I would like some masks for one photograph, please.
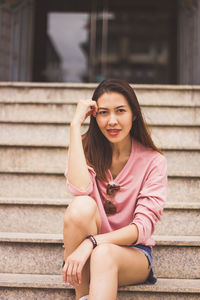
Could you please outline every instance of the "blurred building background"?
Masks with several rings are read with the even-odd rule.
[[[105,78],[123,78],[132,83],[149,84],[200,84],[200,5],[199,0],[93,0],[76,1],[68,0],[63,1],[49,0],[0,0],[0,81],[64,82],[98,82]]]

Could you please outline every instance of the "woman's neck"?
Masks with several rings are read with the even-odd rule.
[[[132,146],[132,140],[130,136],[128,136],[127,139],[126,139],[119,143],[113,144],[112,145],[113,155],[112,153],[113,158],[118,158],[124,156],[129,156],[131,152]]]

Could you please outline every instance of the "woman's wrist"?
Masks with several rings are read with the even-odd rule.
[[[109,242],[105,239],[105,235],[103,234],[97,234],[99,235],[94,235],[95,240],[96,238],[97,245],[104,244],[102,243],[106,243]]]
[[[93,247],[93,249],[97,246],[97,242],[95,237],[93,235],[89,235],[85,238],[88,239],[90,241]]]
[[[71,129],[79,128],[78,129],[81,127],[81,122],[78,120],[72,120],[70,126]]]
[[[93,249],[93,245],[90,240],[86,238],[82,243],[83,245],[87,245],[87,246],[91,251],[91,253]]]

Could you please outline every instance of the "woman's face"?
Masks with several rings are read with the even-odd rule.
[[[131,128],[132,128],[132,124],[134,117],[130,106],[126,98],[122,94],[115,92],[109,92],[103,94],[98,98],[97,103],[98,109],[96,119],[98,125],[101,131],[106,138],[112,143],[118,143],[129,137]]]

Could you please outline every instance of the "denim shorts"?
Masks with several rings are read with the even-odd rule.
[[[153,284],[155,284],[157,282],[157,278],[154,273],[152,265],[153,261],[152,255],[152,251],[151,247],[140,244],[136,245],[130,245],[127,247],[136,248],[144,253],[148,260],[149,264],[150,273],[148,278],[147,279],[144,283]]]

